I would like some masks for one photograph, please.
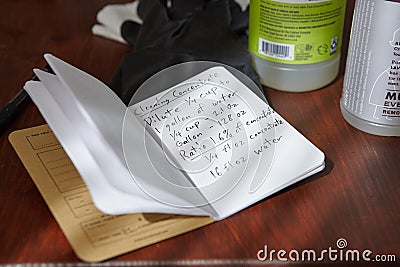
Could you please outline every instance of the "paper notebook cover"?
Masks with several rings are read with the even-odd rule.
[[[47,124],[35,127],[16,131],[10,134],[9,139],[15,150],[34,182],[77,256],[82,260],[88,262],[99,262],[181,234],[212,223],[212,219],[208,217],[186,216],[168,214],[138,213],[114,216],[105,214],[99,211],[93,203],[87,188],[75,168],[51,130]]]
[[[127,108],[107,86],[88,74],[50,55],[45,55],[56,75],[35,71],[42,82],[28,82],[25,87],[58,138],[85,181],[99,209],[112,214],[136,212],[155,212],[200,215],[207,215],[219,220],[231,215],[264,198],[323,169],[324,165],[324,154],[288,123],[267,104],[261,100],[224,67],[211,68],[156,95],[139,102],[133,101]]]

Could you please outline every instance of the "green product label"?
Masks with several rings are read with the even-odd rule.
[[[310,64],[325,61],[337,56],[340,51],[342,39],[342,32],[345,12],[346,0],[251,0],[250,8],[249,43],[249,50],[259,57],[270,61],[287,64]]]

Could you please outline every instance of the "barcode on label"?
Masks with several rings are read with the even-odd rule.
[[[265,40],[266,39],[259,38],[259,53],[270,57],[282,59],[287,60],[293,60],[294,56],[294,45],[277,43]]]

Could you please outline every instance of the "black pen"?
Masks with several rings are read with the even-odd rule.
[[[17,94],[16,96],[11,99],[8,103],[4,105],[0,112],[0,132],[3,132],[11,121],[15,118],[19,111],[27,101],[29,99],[29,95],[27,93],[24,89],[21,89]],[[47,65],[41,69],[46,72],[53,73],[49,65]],[[35,74],[30,80],[38,81],[38,78]]]

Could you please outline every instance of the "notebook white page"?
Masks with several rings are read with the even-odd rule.
[[[223,219],[272,194],[323,169],[325,155],[228,71],[222,67],[211,68],[171,88],[127,108],[109,88],[97,79],[51,55],[45,55],[56,76],[36,70],[41,82],[28,82],[25,87],[88,186],[96,206],[105,213],[118,214],[137,212],[152,212],[210,216],[216,219]]]

